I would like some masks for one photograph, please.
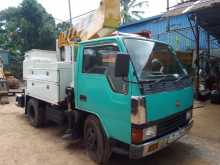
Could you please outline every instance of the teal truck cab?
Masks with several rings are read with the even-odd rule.
[[[54,116],[58,118],[62,116],[64,122],[66,117],[65,112],[69,110],[74,112],[74,123],[78,125],[74,131],[78,131],[85,142],[87,150],[91,158],[97,162],[102,163],[108,160],[112,152],[127,154],[130,158],[135,159],[142,158],[162,149],[185,135],[192,125],[193,90],[191,81],[189,79],[187,73],[177,58],[173,49],[167,44],[133,35],[118,35],[81,42],[74,46],[75,52],[75,61],[72,70],[72,84],[66,89],[67,97],[66,101],[56,105],[29,94],[31,92],[25,92],[24,96],[25,100],[24,106],[28,117],[33,126],[40,126],[41,121],[46,119],[55,121]],[[21,99],[17,98],[18,102]]]

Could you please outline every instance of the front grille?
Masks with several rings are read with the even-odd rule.
[[[186,112],[184,112],[179,114],[178,114],[164,120],[159,122],[158,125],[158,136],[160,137],[167,134],[172,132],[186,125],[187,123],[186,116]]]
[[[162,82],[159,84],[155,85],[143,84],[143,93],[148,94],[156,93],[164,91],[164,90],[169,91],[173,91],[178,89],[185,88],[191,86],[191,84],[192,84],[190,80],[186,79],[178,82],[172,81]]]

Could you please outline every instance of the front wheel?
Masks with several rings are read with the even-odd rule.
[[[87,151],[91,159],[99,164],[101,164],[106,163],[109,159],[111,155],[111,147],[109,141],[104,133],[99,121],[96,117],[92,116],[89,116],[86,120],[84,127],[84,143],[85,141]]]

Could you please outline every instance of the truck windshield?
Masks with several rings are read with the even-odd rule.
[[[186,76],[185,72],[184,72],[182,67],[178,61],[176,57],[168,45],[162,43],[140,39],[125,39],[124,41],[127,49],[132,61],[136,71],[138,77],[140,81],[151,81],[166,80],[166,78],[173,79],[179,79],[182,77]]]

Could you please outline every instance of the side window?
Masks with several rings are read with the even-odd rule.
[[[115,63],[117,54],[120,52],[118,47],[116,46],[118,45],[110,44],[108,45],[103,45],[97,46],[85,47],[84,51],[83,62],[83,66],[82,71],[83,73],[92,74],[102,74],[106,76],[113,91],[119,93],[127,93],[127,88],[128,90],[127,83],[120,78],[116,78],[114,75],[115,71]]]

